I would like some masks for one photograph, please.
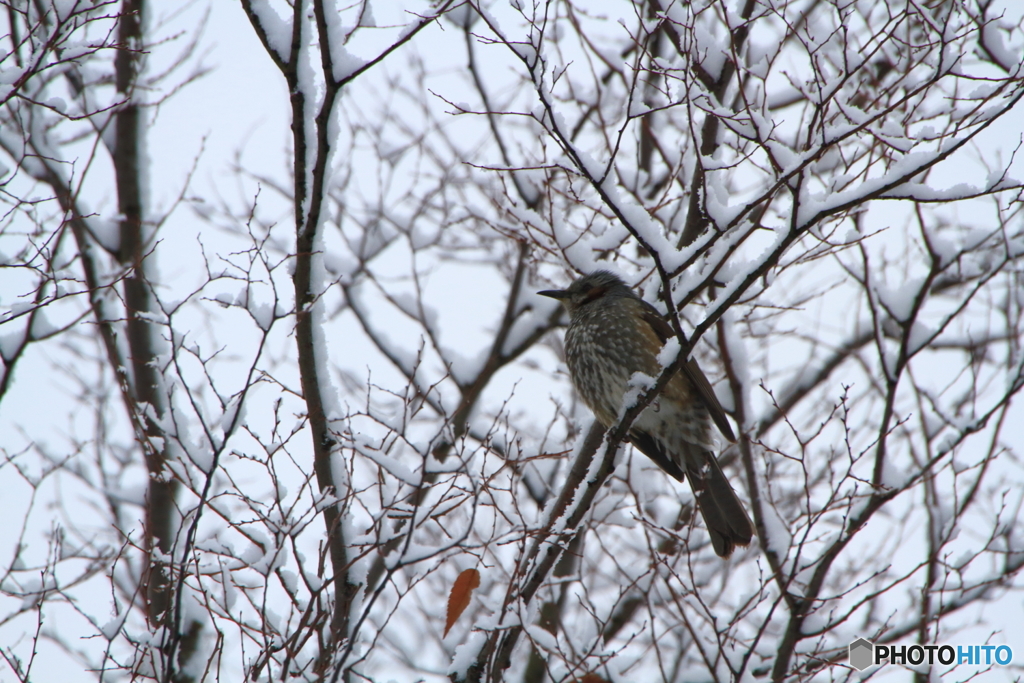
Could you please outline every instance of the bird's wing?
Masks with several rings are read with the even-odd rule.
[[[715,423],[724,437],[734,443],[736,439],[723,409],[714,391],[705,375],[699,366],[695,358],[691,357],[683,367],[682,372],[696,390]],[[642,318],[656,334],[663,344],[669,339],[675,337],[673,330],[656,309],[646,301],[640,299]]]
[[[648,457],[664,471],[678,481],[683,481],[684,473],[681,467],[665,449],[661,441],[653,437],[645,431],[637,429],[630,429],[629,440],[634,446]]]

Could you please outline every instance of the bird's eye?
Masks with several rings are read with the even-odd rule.
[[[598,286],[591,286],[581,292],[581,304],[585,304],[598,298],[606,292],[606,288]]]

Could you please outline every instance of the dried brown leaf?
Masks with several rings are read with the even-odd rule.
[[[480,585],[480,572],[474,568],[465,570],[458,576],[451,590],[448,602],[446,625],[443,637],[446,637],[450,629],[470,603],[473,590]]]

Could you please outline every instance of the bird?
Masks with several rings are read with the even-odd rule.
[[[559,300],[571,319],[565,334],[565,358],[575,390],[606,430],[615,424],[632,376],[638,372],[656,378],[663,369],[657,357],[666,342],[677,335],[656,308],[636,294],[623,280],[609,271],[599,270],[574,280],[565,290],[542,290],[537,294]],[[754,534],[752,522],[715,457],[711,425],[712,421],[727,440],[736,440],[724,411],[704,373],[691,357],[631,425],[627,439],[675,480],[688,480],[717,556],[729,557],[736,546],[748,546]]]

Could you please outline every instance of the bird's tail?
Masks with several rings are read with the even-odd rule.
[[[700,511],[710,535],[714,550],[720,557],[729,557],[736,546],[748,546],[754,534],[753,525],[743,506],[719,465],[713,453],[694,445],[685,455],[686,476],[694,493]]]

